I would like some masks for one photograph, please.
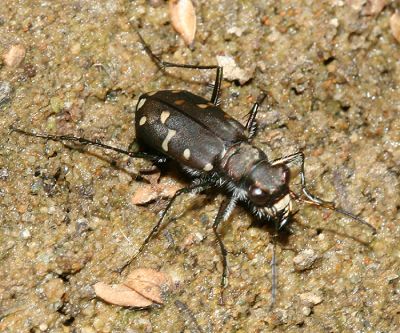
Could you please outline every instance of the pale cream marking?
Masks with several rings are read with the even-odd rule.
[[[209,163],[205,165],[203,169],[205,171],[211,171],[213,169],[213,165]]]
[[[155,95],[158,91],[155,91],[147,93],[147,96],[151,96]]]
[[[162,124],[165,124],[166,120],[169,118],[170,114],[170,112],[168,111],[162,111],[160,118]]]
[[[147,117],[146,116],[142,116],[140,119],[139,124],[141,126],[145,124],[147,120]]]
[[[189,149],[185,149],[183,153],[184,158],[187,160],[189,160],[191,153]]]
[[[202,109],[208,108],[210,106],[207,104],[197,104],[197,108],[198,107]]]
[[[168,129],[168,131],[167,135],[162,143],[162,149],[167,152],[168,150],[168,145],[173,136],[175,136],[176,132],[175,130]]]
[[[141,99],[140,99],[137,106],[137,110],[139,110],[143,105],[146,101],[146,100],[147,99],[143,98]]]
[[[178,93],[182,92],[179,90],[172,90],[171,92],[175,94]]]
[[[291,199],[289,194],[286,195],[286,196],[281,199],[273,205],[277,212],[284,210],[291,202]]]
[[[177,100],[174,102],[174,104],[179,105],[181,105],[185,103],[185,100],[181,99]]]

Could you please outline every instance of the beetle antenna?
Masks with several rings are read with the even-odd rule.
[[[307,195],[308,199],[304,198],[301,197],[292,191],[290,191],[290,194],[293,199],[299,202],[326,208],[336,212],[345,216],[349,217],[355,221],[370,228],[372,230],[373,234],[377,234],[377,229],[369,223],[364,220],[358,216],[341,208],[341,207],[336,206],[335,204],[336,203],[323,201],[319,199],[317,200],[313,200],[314,198],[313,196],[309,197],[311,196]]]

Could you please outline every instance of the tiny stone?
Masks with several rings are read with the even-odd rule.
[[[3,180],[8,180],[6,179],[10,176],[9,175],[8,169],[4,168],[1,168],[0,171],[0,179]]]
[[[0,81],[0,106],[5,103],[8,102],[11,98],[12,88],[10,83],[6,81]]]
[[[31,234],[29,230],[28,229],[24,229],[21,233],[22,234],[20,234],[23,239],[29,239],[31,236]]]
[[[89,223],[87,219],[85,218],[79,218],[76,222],[75,229],[77,234],[80,235],[89,229]]]
[[[48,325],[44,323],[40,324],[39,327],[40,331],[46,331],[48,329]]]
[[[216,56],[218,65],[223,67],[224,69],[224,77],[228,80],[232,81],[237,80],[239,80],[240,84],[243,84],[247,82],[251,78],[251,74],[247,71],[239,67],[233,58],[234,57],[228,56]]]
[[[306,306],[302,308],[302,312],[305,316],[309,316],[311,313],[311,308]]]
[[[302,271],[310,268],[318,257],[312,249],[306,249],[302,251],[299,254],[293,258],[293,261],[295,268],[296,271]]]
[[[46,283],[43,288],[44,292],[44,293],[49,301],[53,303],[57,301],[62,300],[61,299],[65,292],[65,288],[63,280],[59,278],[53,278],[46,282]]]
[[[333,26],[336,27],[340,26],[339,25],[339,20],[336,18],[332,18],[334,19],[331,19],[329,23]]]
[[[322,297],[311,292],[308,292],[304,293],[299,295],[299,296],[303,304],[309,307],[311,307],[320,303],[323,301]]]
[[[87,326],[83,327],[82,326],[81,333],[96,333],[95,329],[91,327]]]
[[[18,67],[21,63],[25,57],[25,55],[26,51],[24,46],[20,45],[12,45],[8,52],[3,55],[4,63],[9,67]]]

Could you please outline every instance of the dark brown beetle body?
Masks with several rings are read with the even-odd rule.
[[[225,186],[235,200],[247,201],[259,217],[280,217],[280,227],[286,222],[290,214],[291,205],[288,186],[289,178],[289,169],[281,165],[275,167],[269,163],[267,157],[260,149],[249,144],[249,133],[245,127],[227,114],[218,106],[201,97],[186,91],[174,91],[168,90],[144,94],[140,96],[136,109],[135,127],[137,140],[156,151],[178,162],[184,170],[197,177],[201,176],[207,184],[218,186]]]

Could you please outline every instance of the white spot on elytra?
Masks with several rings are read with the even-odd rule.
[[[162,111],[160,118],[162,124],[165,124],[166,120],[169,118],[170,114],[170,112],[168,111]]]
[[[146,100],[147,99],[143,98],[141,99],[140,99],[137,105],[137,110],[138,110],[143,106],[146,101]]]
[[[141,126],[145,124],[147,120],[146,116],[142,116],[139,121],[139,125]]]
[[[189,160],[191,153],[189,149],[185,149],[183,153],[184,158],[187,160]]]
[[[211,171],[213,169],[213,165],[209,163],[208,163],[204,166],[203,170],[206,171]]]
[[[162,143],[162,149],[167,152],[168,150],[168,145],[173,136],[175,136],[176,132],[175,130],[168,129],[168,131],[167,135]]]

